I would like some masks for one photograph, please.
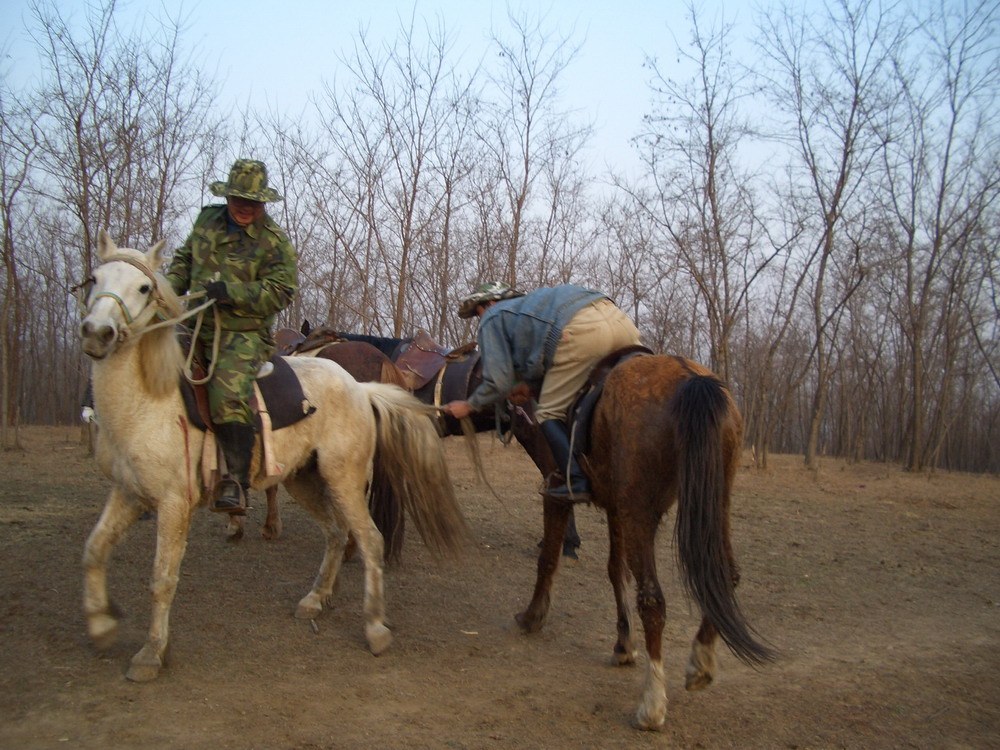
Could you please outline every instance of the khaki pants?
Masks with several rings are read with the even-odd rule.
[[[640,344],[640,333],[628,316],[606,297],[578,311],[564,328],[555,352],[552,365],[545,375],[536,409],[536,417],[539,422],[551,419],[565,419],[568,410],[579,389],[583,386],[594,365],[609,353],[621,348]]]

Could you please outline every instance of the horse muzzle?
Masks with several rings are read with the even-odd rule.
[[[110,322],[96,323],[86,318],[80,325],[80,333],[83,350],[85,354],[93,359],[103,359],[112,352],[121,337],[120,333],[116,326]]]

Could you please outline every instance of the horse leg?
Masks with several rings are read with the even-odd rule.
[[[107,563],[114,547],[138,518],[142,510],[137,504],[128,501],[118,487],[113,487],[99,519],[86,542],[83,556],[84,586],[83,606],[88,628],[88,634],[97,649],[106,650],[116,641],[121,610],[107,597]]]
[[[708,687],[713,681],[717,663],[715,651],[715,646],[719,635],[717,627],[703,615],[699,628],[692,643],[690,656],[685,672],[685,688],[689,691],[697,691]],[[733,573],[734,586],[738,585],[740,576],[732,546],[726,543],[726,553],[729,563],[729,568]],[[731,477],[726,480],[731,487]]]
[[[226,535],[228,540],[234,542],[241,540],[244,534],[244,525],[245,513],[236,514],[236,513],[229,514],[226,529]]]
[[[277,486],[270,486],[265,491],[267,507],[265,524],[261,529],[261,536],[265,539],[270,540],[274,540],[280,537],[282,530],[282,525],[277,495]]]
[[[327,498],[329,491],[316,472],[300,472],[284,480],[285,487],[295,499],[313,518],[321,528],[326,542],[323,559],[311,589],[298,603],[295,616],[301,619],[314,619],[321,614],[324,604],[330,606],[342,558],[342,551],[346,543],[345,521],[339,514],[334,503]]]
[[[162,497],[158,507],[157,518],[157,542],[151,583],[152,603],[151,621],[145,644],[133,657],[126,675],[129,680],[143,682],[155,679],[166,662],[166,658],[169,639],[169,615],[179,578],[180,565],[185,554],[192,510],[186,497],[177,493]]]
[[[558,567],[561,549],[572,506],[544,497],[543,502],[543,537],[538,559],[536,581],[533,596],[526,610],[515,615],[515,619],[523,633],[538,632],[543,626],[547,617],[551,601],[551,590],[554,576]]]
[[[647,660],[642,696],[634,721],[636,727],[648,730],[661,730],[666,717],[667,704],[662,653],[662,636],[665,620],[665,600],[656,574],[654,541],[658,519],[645,519],[644,523],[631,516],[623,523],[622,536],[627,545],[626,552],[630,568],[637,585],[637,607],[644,631]]]
[[[358,524],[352,526],[365,568],[364,614],[366,619],[365,632],[369,649],[373,655],[378,656],[386,650],[392,642],[393,636],[386,623],[383,573],[384,545],[382,535],[368,514],[363,518],[359,517]],[[366,509],[366,504],[361,496],[362,507]]]
[[[708,619],[703,617],[698,631],[692,643],[691,651],[685,674],[685,686],[687,691],[697,691],[709,686],[713,680],[716,667],[715,644],[718,637],[718,632],[716,628]]]
[[[632,615],[632,608],[628,600],[629,586],[631,579],[624,555],[625,545],[621,532],[621,525],[614,513],[608,513],[609,539],[609,553],[607,571],[613,590],[616,605],[617,619],[617,639],[613,650],[612,663],[616,665],[631,665],[635,663],[637,651]]]
[[[261,529],[261,537],[267,540],[274,540],[280,536],[282,528],[279,507],[277,497],[277,486],[272,486],[265,489],[267,508],[265,522]],[[229,514],[226,532],[227,540],[235,542],[241,540],[244,534],[246,514],[241,512]]]
[[[385,652],[394,638],[386,623],[383,568],[384,554],[384,539],[370,515],[364,489],[368,478],[361,476],[351,477],[342,472],[338,478],[341,487],[346,486],[343,491],[337,490],[334,495],[351,535],[354,539],[364,565],[365,577],[364,595],[365,635],[370,652],[377,656]]]
[[[296,617],[311,619],[318,615],[324,602],[329,602],[342,560],[347,537],[344,528],[348,529],[356,540],[365,568],[365,592],[364,596],[365,634],[369,649],[375,656],[383,653],[392,642],[392,635],[385,622],[382,536],[369,515],[364,490],[368,478],[348,474],[341,465],[338,475],[320,495],[309,493],[309,499],[303,503],[321,525],[327,538],[327,546],[322,564],[311,591],[299,602]],[[345,489],[353,486],[353,491]]]
[[[562,556],[574,559],[579,559],[576,550],[581,546],[581,540],[575,524],[575,512],[571,506],[569,513],[568,522],[563,538]]]

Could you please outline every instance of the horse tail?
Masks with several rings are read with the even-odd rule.
[[[407,381],[402,371],[391,361],[387,359],[381,365],[379,382],[394,384],[409,391]]]
[[[421,402],[410,393],[394,385],[366,382],[359,384],[366,393],[376,415],[377,425],[377,450],[376,483],[380,472],[409,515],[422,539],[432,553],[450,557],[456,557],[472,538],[454,494],[443,451],[443,445],[431,416],[437,413],[434,408]]]
[[[402,556],[402,549],[405,533],[405,515],[401,503],[393,489],[391,478],[385,469],[377,445],[374,457],[373,475],[369,492],[369,513],[383,537],[384,547],[384,559],[388,561],[399,562]],[[376,422],[379,419],[376,411]]]
[[[773,652],[754,638],[735,596],[739,575],[731,546],[729,514],[731,479],[728,451],[739,451],[740,430],[734,423],[734,406],[724,386],[717,377],[705,375],[694,375],[681,384],[670,404],[671,416],[676,426],[676,449],[678,453],[678,506],[676,520],[677,547],[685,588],[700,607],[704,616],[714,625],[725,643],[740,660],[751,665],[758,665],[775,658]]]

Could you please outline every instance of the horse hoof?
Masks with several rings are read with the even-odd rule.
[[[385,652],[392,643],[393,636],[390,630],[383,624],[380,623],[366,626],[366,639],[368,643],[368,648],[373,655],[378,656]]]
[[[231,542],[238,542],[243,538],[244,532],[244,524],[242,516],[230,515],[226,530],[227,540]]]
[[[636,662],[636,652],[634,651],[621,650],[616,646],[611,658],[611,666],[633,666]]]
[[[265,524],[261,529],[261,535],[263,539],[271,541],[279,538],[281,531],[280,527],[275,527],[269,524]]]
[[[132,664],[126,675],[127,679],[133,682],[148,682],[157,678],[160,670],[159,667],[148,665],[136,665]]]
[[[308,595],[298,603],[295,615],[296,619],[306,619],[310,620],[315,619],[322,613],[322,604]]]
[[[685,685],[685,690],[692,692],[699,691],[708,687],[713,682],[713,675],[702,672],[691,672],[686,674]]]
[[[141,652],[134,657],[126,674],[127,679],[134,682],[148,682],[157,678],[162,665],[158,658],[146,659]]]
[[[641,712],[635,715],[630,723],[633,728],[645,731],[651,731],[658,732],[663,729],[664,719],[660,719],[658,722],[656,721],[640,715]]]
[[[514,618],[522,633],[529,634],[539,632],[542,628],[543,622],[540,618],[530,617],[526,612],[522,612],[515,615]]]
[[[91,618],[89,624],[89,635],[95,648],[100,651],[105,651],[114,645],[117,640],[118,634],[118,622],[117,618],[107,615],[99,615]]]
[[[701,690],[707,687],[712,683],[716,666],[716,658],[713,648],[700,643],[696,640],[692,645],[692,649],[688,663],[685,669],[685,689],[692,692]]]

